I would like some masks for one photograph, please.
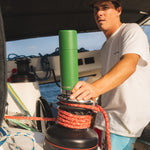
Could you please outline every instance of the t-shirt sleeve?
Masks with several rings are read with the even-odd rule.
[[[140,26],[136,24],[130,24],[130,25],[126,27],[122,33],[122,38],[123,36],[122,41],[123,39],[122,44],[122,55],[123,55],[127,54],[132,53],[138,54],[140,57],[140,61],[139,59],[138,65],[142,66],[146,66],[149,62],[149,45],[148,40],[146,34],[145,34]]]

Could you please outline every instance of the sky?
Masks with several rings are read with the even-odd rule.
[[[13,41],[6,42],[6,56],[8,59],[8,54],[13,54],[13,53],[17,55],[23,55],[27,56],[34,55],[39,56],[39,53],[43,55],[48,54],[50,54],[55,51],[55,49],[59,47],[59,40],[58,36],[50,36],[52,37],[48,37],[36,38],[28,39]],[[77,39],[78,49],[83,48],[87,50],[97,50],[101,49],[102,46],[106,39],[103,33],[104,32],[91,32],[89,33],[78,33],[77,35]],[[143,29],[147,35],[150,43],[150,26],[144,26]]]
[[[19,55],[27,55],[25,56],[34,55],[39,55],[39,53],[43,55],[48,54],[49,54],[55,51],[55,49],[59,47],[59,37],[57,36],[53,36],[49,37],[35,38],[22,40],[12,41],[6,42],[6,52],[8,57],[8,54],[12,54],[13,53]],[[106,39],[103,33],[101,32],[92,32],[90,33],[81,33],[77,34],[77,39],[78,49],[83,48],[87,50],[96,50],[100,49],[102,45]]]

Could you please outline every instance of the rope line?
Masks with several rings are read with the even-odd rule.
[[[63,126],[74,129],[82,129],[89,128],[91,123],[91,115],[76,115],[60,109],[58,109],[58,114],[57,119],[55,118],[51,118],[35,117],[17,116],[6,116],[3,118],[7,119],[30,120],[50,121],[57,121],[57,123]],[[109,122],[107,114],[104,110],[103,108],[98,105],[97,106],[81,104],[77,104],[67,103],[60,101],[61,104],[70,106],[75,107],[83,108],[92,110],[92,111],[96,113],[97,112],[102,112],[103,115],[105,119],[106,128],[106,132],[107,140],[108,150],[111,150],[111,141],[110,137]]]
[[[31,127],[30,127],[27,125],[16,120],[12,119],[7,119],[10,121],[23,128],[27,130],[33,131],[36,132],[37,130]]]
[[[12,86],[11,87],[10,83],[7,82],[7,88],[10,95],[11,95],[15,102],[17,102],[17,103],[25,113],[28,117],[31,117],[31,115],[28,109],[21,100],[20,98],[14,90]],[[31,124],[32,124],[35,129],[36,127],[35,123],[31,120]]]
[[[45,121],[56,121],[56,118],[50,118],[38,117],[34,117],[20,116],[10,116],[6,115],[5,114],[4,119],[10,119],[23,120],[32,120]]]
[[[104,110],[103,108],[98,105],[96,106],[92,105],[78,104],[67,103],[60,101],[61,104],[70,106],[74,107],[78,107],[87,109],[91,109],[92,111],[101,112],[102,112],[103,115],[105,119],[106,128],[106,132],[107,140],[108,150],[111,150],[111,144],[110,133],[109,126],[109,122],[107,114]],[[68,126],[74,126],[73,128],[77,129],[75,128],[77,127],[73,125],[71,121],[70,120],[70,125]],[[78,122],[78,115],[77,114],[77,118],[76,117],[76,115],[74,116],[75,118],[73,119],[76,119],[77,119],[77,120]],[[58,116],[58,118],[61,117],[61,113],[57,113],[60,114],[60,116]],[[61,126],[63,124],[66,124],[63,122],[61,122]],[[70,113],[70,118],[71,118],[73,117]],[[66,120],[66,122],[67,124],[68,122],[68,120]],[[58,122],[58,124],[60,120],[58,119],[59,120]]]
[[[8,138],[11,138],[14,146],[16,149],[19,149],[19,146],[16,144],[15,137],[22,136],[29,138],[30,138],[33,143],[33,145],[32,150],[35,150],[36,146],[36,142],[37,143],[34,137],[29,133],[18,132],[14,133],[9,133],[11,132],[7,129],[5,128],[7,127],[2,127],[1,129],[0,127],[0,132],[2,133],[3,137],[0,138],[0,146],[4,144]]]
[[[19,105],[24,111],[27,115],[27,116],[31,116],[31,115],[28,110],[19,97],[13,89],[11,85],[8,83],[7,82],[7,87],[10,94]]]
[[[82,115],[84,116],[79,115],[75,115],[73,114],[60,109],[58,109],[58,112],[57,123],[61,124],[61,125],[69,128],[78,129],[82,129],[89,128],[91,124],[91,118],[93,118],[89,115]]]

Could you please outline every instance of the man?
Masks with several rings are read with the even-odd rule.
[[[109,118],[110,125],[111,139],[112,150],[132,150],[132,144],[135,142],[136,138],[140,136],[144,128],[148,123],[150,119],[149,113],[150,103],[150,91],[149,93],[150,85],[150,63],[149,46],[148,41],[146,36],[142,30],[136,23],[127,24],[120,22],[120,16],[122,12],[122,9],[120,0],[91,0],[91,3],[90,3],[94,10],[94,17],[97,24],[99,30],[103,31],[107,39],[103,46],[101,51],[102,77],[98,80],[91,84],[83,81],[79,81],[72,90],[72,94],[69,99],[85,100],[94,99],[102,94],[101,106],[105,109]],[[96,119],[95,123],[95,127],[99,130],[105,131],[105,122],[103,117],[101,113],[98,113]]]

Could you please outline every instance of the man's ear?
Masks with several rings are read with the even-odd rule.
[[[117,9],[119,17],[121,15],[122,11],[122,7],[118,7]]]

